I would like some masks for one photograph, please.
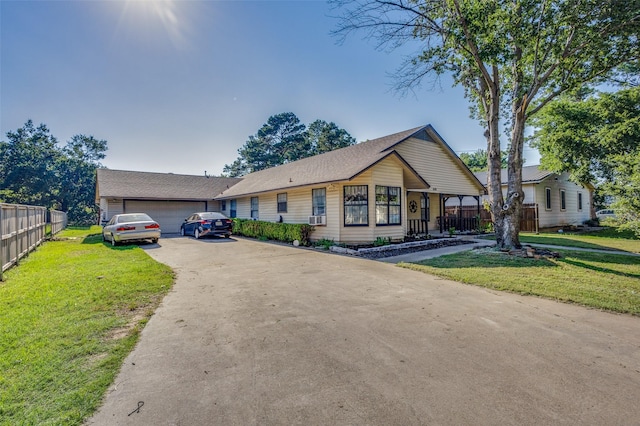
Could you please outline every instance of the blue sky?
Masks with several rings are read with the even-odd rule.
[[[329,33],[337,27],[336,13],[323,1],[231,1],[131,0],[127,1],[1,0],[0,129],[4,141],[6,133],[22,126],[29,119],[46,124],[61,143],[80,133],[107,140],[109,148],[103,165],[115,169],[194,174],[221,174],[223,166],[237,159],[237,150],[274,114],[293,111],[305,125],[317,119],[334,122],[361,141],[431,123],[457,153],[484,148],[483,129],[469,117],[468,105],[461,88],[453,88],[447,79],[403,97],[393,91],[391,75],[417,44],[400,51],[385,52],[376,50],[374,42],[361,39],[363,34],[352,35],[342,44]],[[538,164],[538,153],[525,147],[526,164]]]

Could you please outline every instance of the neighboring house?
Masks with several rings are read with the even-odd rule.
[[[220,211],[222,206],[220,201],[214,199],[216,195],[241,180],[237,178],[222,178],[173,174],[169,173],[156,173],[101,169],[97,169],[97,177],[96,200],[100,207],[100,215],[101,223],[105,223],[115,214],[138,212],[145,212],[160,224],[163,233],[178,233],[183,220],[192,213],[202,211]]]
[[[237,183],[214,198],[221,203],[221,210],[230,217],[251,218],[266,221],[292,223],[311,223],[316,225],[312,240],[329,239],[338,242],[370,242],[380,238],[402,239],[407,235],[443,232],[439,218],[443,216],[446,199],[450,197],[470,198],[476,202],[485,191],[483,185],[465,165],[431,126],[427,125],[246,175]]]
[[[524,203],[530,209],[536,209],[533,213],[537,222],[537,229],[559,227],[569,225],[579,225],[595,216],[593,208],[593,192],[595,188],[590,183],[577,184],[569,180],[569,173],[557,174],[540,169],[538,165],[533,166],[526,166],[522,168],[522,187],[524,195]],[[507,187],[507,170],[503,168],[501,178],[502,182],[503,194],[506,195]],[[476,176],[483,184],[487,184],[487,172],[476,172]],[[482,198],[488,200],[488,195]],[[450,206],[454,204],[446,204]]]

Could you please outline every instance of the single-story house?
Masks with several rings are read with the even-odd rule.
[[[567,172],[557,174],[542,169],[537,165],[522,167],[522,187],[524,195],[524,206],[530,212],[524,213],[532,220],[536,222],[531,230],[560,227],[570,225],[579,225],[596,216],[593,206],[593,193],[595,189],[590,183],[577,184],[571,181]],[[503,168],[501,177],[503,193],[506,197],[507,185],[507,170]],[[487,172],[476,172],[476,176],[483,184],[487,185]],[[456,205],[456,201],[447,203],[447,210]],[[488,200],[488,196],[484,195],[480,201]],[[465,200],[462,204],[469,206],[469,202]]]
[[[485,190],[483,185],[458,157],[430,124],[246,175],[238,182],[215,197],[220,203],[221,211],[231,217],[246,218],[275,222],[315,224],[312,240],[329,239],[338,242],[370,242],[380,238],[400,239],[410,234],[442,233],[443,229],[440,219],[444,212],[446,198],[450,197],[463,198],[470,197],[477,202]]]
[[[218,178],[202,176],[184,175],[168,173],[156,173],[103,169],[97,169],[97,177],[96,200],[100,207],[100,221],[104,224],[115,214],[138,212],[145,212],[160,224],[163,233],[178,233],[183,220],[194,212],[207,211],[220,211],[220,202],[214,197],[241,180],[237,178]]]

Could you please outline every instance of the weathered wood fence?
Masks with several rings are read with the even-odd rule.
[[[46,207],[0,203],[0,281],[3,280],[3,272],[14,265],[18,264],[20,260],[26,256],[46,239],[47,211]],[[51,210],[50,214],[51,220],[51,234],[55,235],[67,226],[67,213]]]
[[[483,226],[491,222],[491,214],[483,208],[480,209],[480,216],[478,219],[478,210],[476,206],[466,206],[449,206],[445,207],[444,229],[447,230],[451,227],[455,227],[457,230],[466,231],[475,230],[479,225]],[[539,217],[538,206],[535,202],[522,205],[522,214],[520,224],[520,230],[526,232],[539,232]]]

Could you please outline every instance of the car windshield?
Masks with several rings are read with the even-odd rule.
[[[215,212],[203,212],[205,213],[200,213],[201,218],[204,219],[226,219],[226,215],[225,217],[223,214]]]
[[[148,221],[152,221],[152,220],[147,214],[143,214],[137,213],[139,214],[125,214],[118,217],[118,223],[126,223],[135,222]]]

